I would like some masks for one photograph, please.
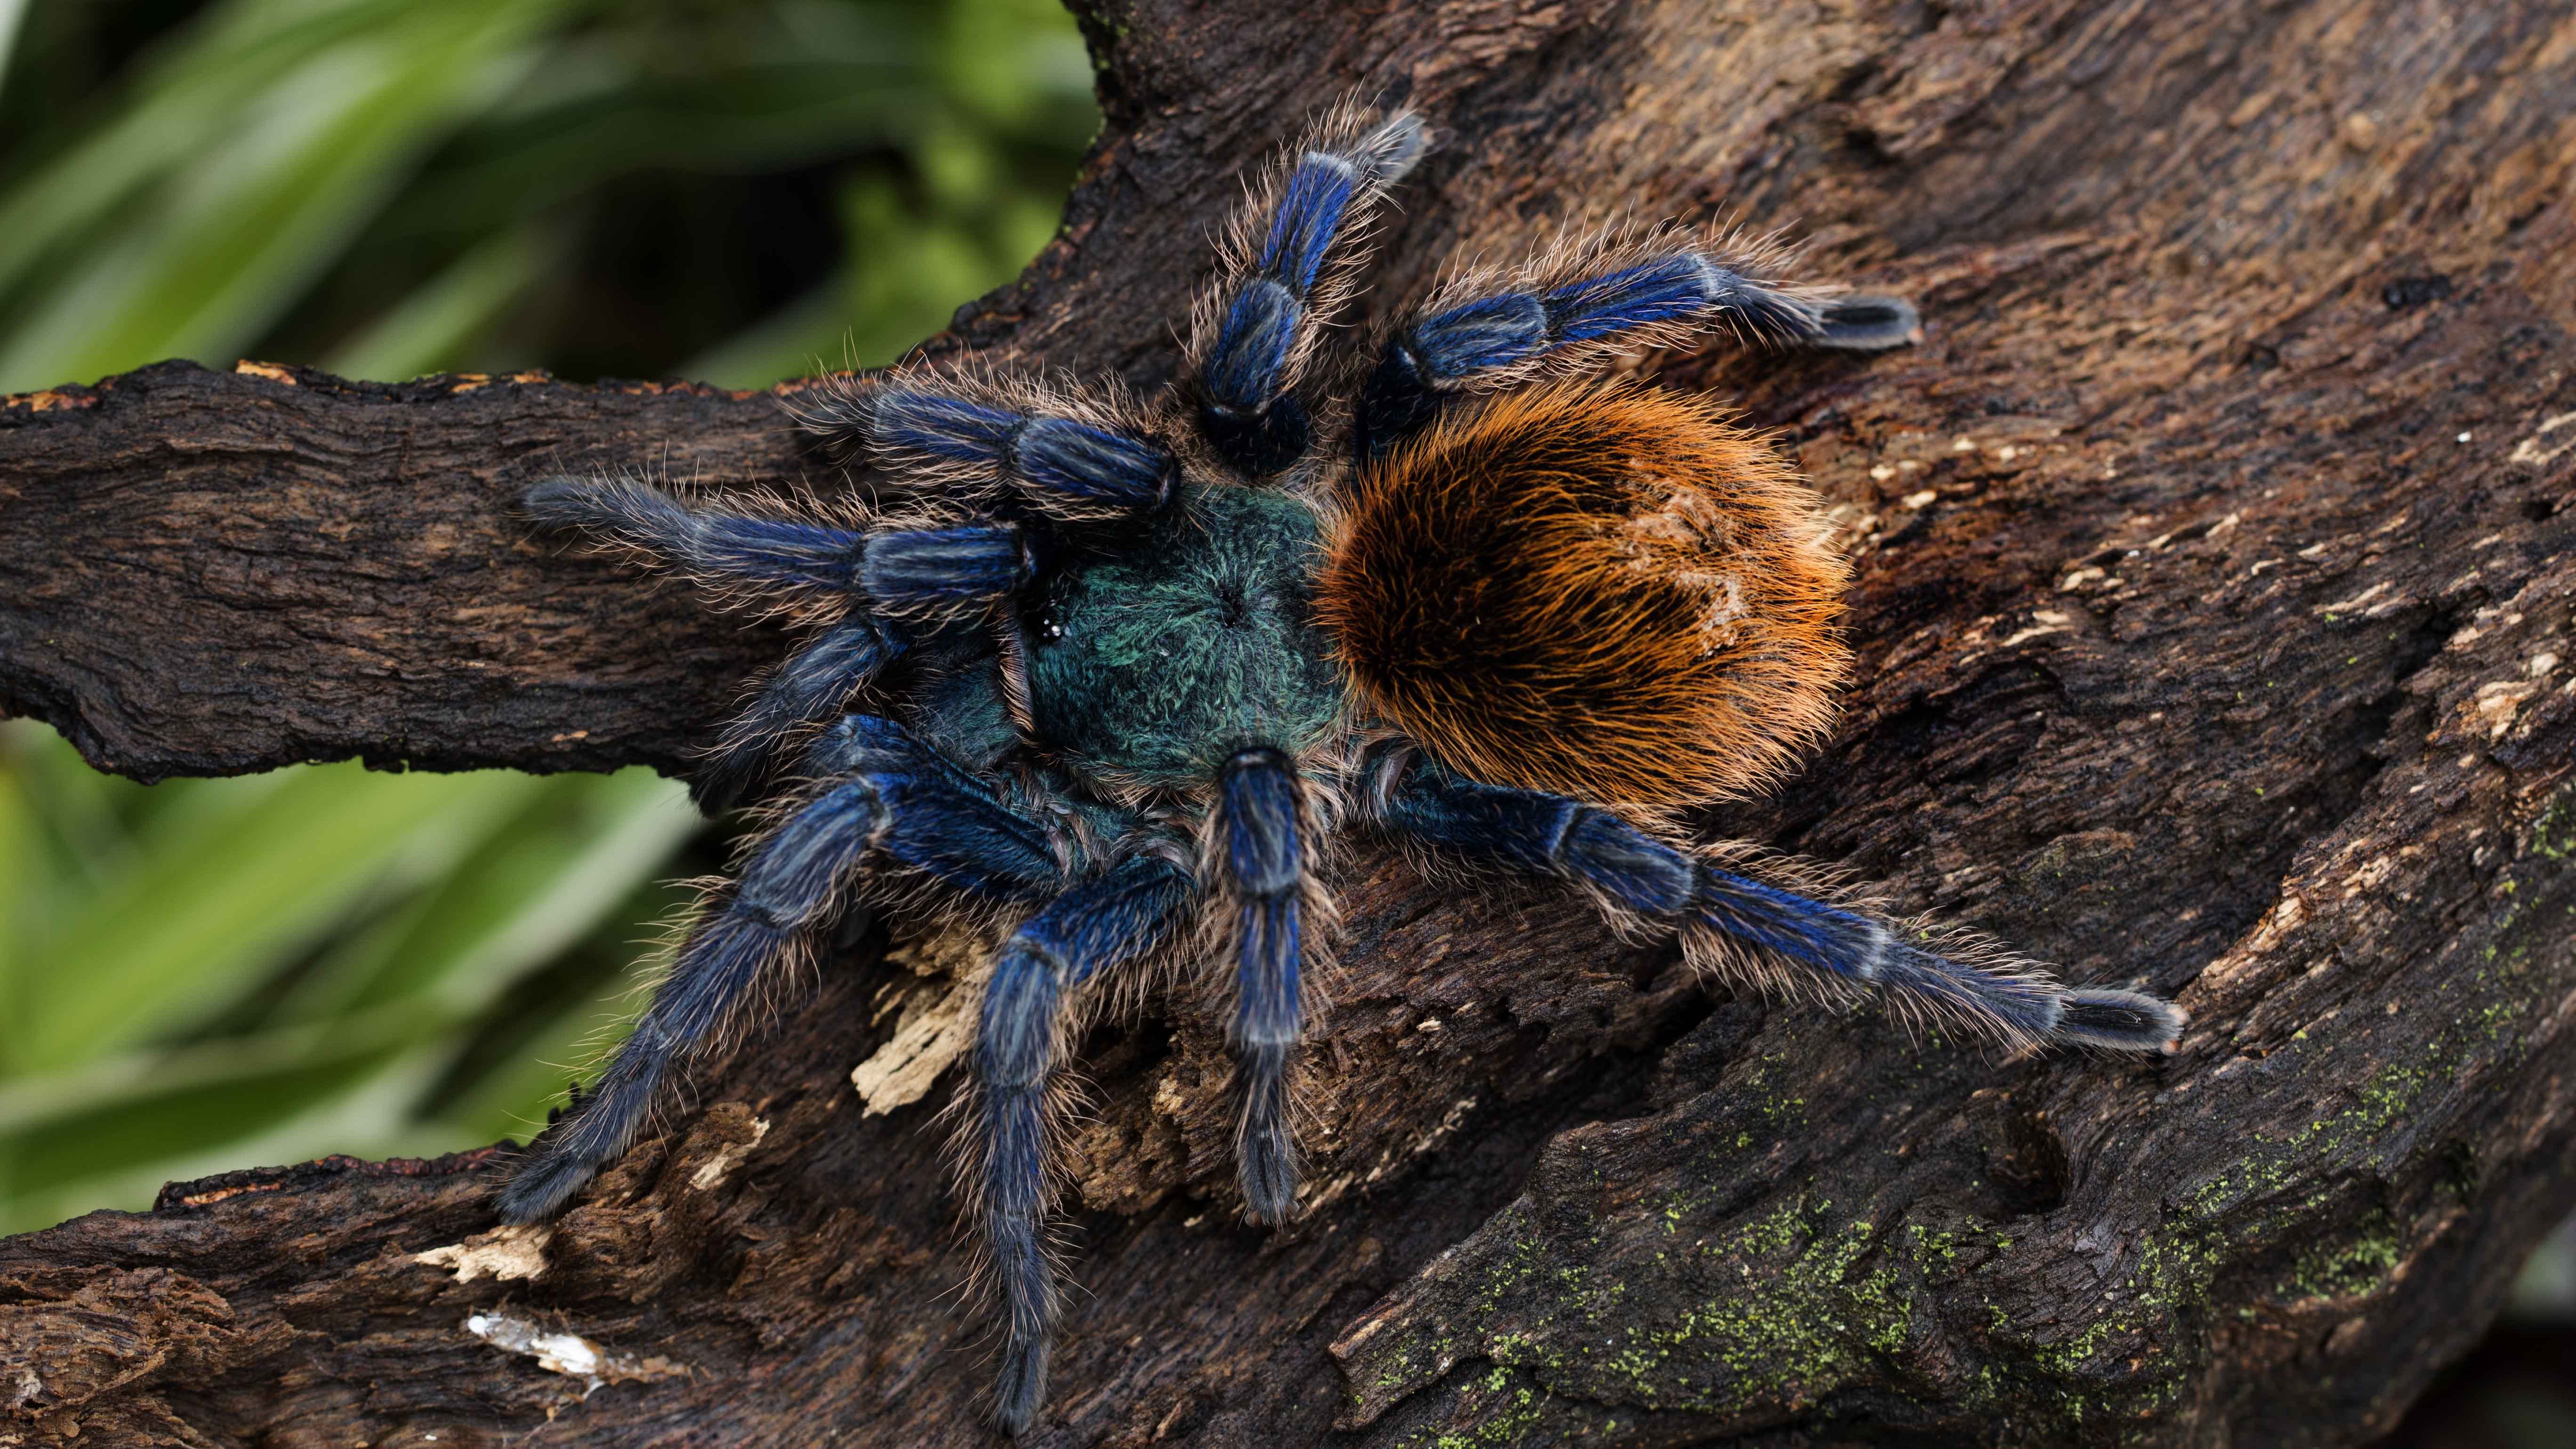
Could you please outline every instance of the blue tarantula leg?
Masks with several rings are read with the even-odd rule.
[[[727,809],[745,799],[764,776],[780,743],[842,711],[856,692],[872,683],[900,650],[900,644],[885,633],[877,621],[861,615],[824,628],[787,659],[762,684],[701,759],[691,779],[692,798],[709,813]]]
[[[913,460],[933,476],[950,476],[967,485],[1003,488],[1048,512],[1080,517],[1156,510],[1169,502],[1181,471],[1177,457],[1157,443],[1099,419],[1058,416],[1020,405],[991,388],[964,382],[941,382],[892,380],[832,394],[806,407],[800,418],[806,429],[828,444]]]
[[[1608,232],[1577,244],[1563,261],[1541,260],[1516,272],[1465,277],[1389,337],[1358,401],[1359,455],[1375,457],[1427,423],[1447,392],[1480,390],[1525,381],[1542,371],[1586,365],[1614,353],[1678,344],[1710,328],[1725,328],[1744,340],[1854,350],[1884,349],[1920,340],[1920,320],[1911,304],[1896,297],[1812,288],[1784,278],[1782,253],[1765,243],[1703,238],[1668,230],[1631,238]]]
[[[1270,174],[1264,197],[1239,217],[1224,246],[1221,280],[1200,308],[1193,330],[1191,368],[1199,429],[1226,463],[1255,478],[1278,472],[1304,454],[1311,433],[1308,416],[1293,391],[1317,337],[1348,289],[1348,275],[1361,259],[1350,243],[1391,186],[1412,168],[1428,145],[1421,119],[1408,112],[1372,122],[1356,109],[1344,108],[1328,118]]]
[[[1399,785],[1385,809],[1388,824],[1427,842],[1485,856],[1529,873],[1571,880],[1588,888],[1615,917],[1682,936],[1692,954],[1722,966],[1751,956],[1757,980],[1776,974],[1762,967],[1775,962],[1834,982],[1885,987],[1918,1007],[2016,1043],[2063,1041],[2122,1050],[2172,1050],[2186,1019],[2179,1007],[2149,995],[2114,989],[2071,988],[1977,936],[1960,931],[1938,941],[1861,911],[1800,895],[1672,847],[1608,812],[1555,795],[1473,783],[1426,764]]]
[[[843,881],[871,849],[975,893],[1010,896],[1038,894],[1058,878],[1057,862],[1042,831],[958,782],[960,774],[888,721],[855,721],[817,747],[853,763],[853,771],[789,816],[754,847],[731,894],[693,926],[637,1028],[574,1111],[536,1146],[498,1196],[499,1214],[510,1222],[533,1222],[552,1216],[603,1167],[626,1149],[654,1108],[674,1067],[706,1048],[739,1019],[741,1005],[777,976],[805,932],[827,913]]]
[[[524,497],[525,510],[538,523],[581,528],[600,540],[680,572],[724,602],[776,603],[806,599],[844,605],[853,595],[888,613],[923,613],[1006,596],[1028,579],[1032,560],[1016,526],[985,524],[933,529],[857,531],[801,520],[692,509],[662,491],[632,480],[563,478],[539,482]]]
[[[1051,1076],[1065,1053],[1064,993],[1099,971],[1139,957],[1160,943],[1195,887],[1187,872],[1160,857],[1136,857],[1097,880],[1068,890],[1020,928],[998,956],[981,1008],[975,1063],[978,1095],[971,1120],[977,1149],[972,1158],[995,1284],[1003,1305],[1006,1340],[994,1407],[995,1421],[1012,1434],[1028,1428],[1043,1400],[1047,1360],[1060,1302],[1044,1224],[1051,1205],[1048,1090]]]
[[[579,529],[605,542],[636,552],[707,585],[847,593],[862,551],[863,536],[853,531],[805,521],[734,515],[692,509],[662,490],[632,479],[557,477],[539,482],[522,495],[525,513],[546,526]]]
[[[859,592],[873,605],[897,615],[922,614],[1004,597],[1016,592],[1034,573],[1034,559],[1018,527],[1005,524],[979,524],[935,529],[877,531],[867,535],[858,573]]]
[[[1238,1138],[1239,1179],[1250,1218],[1271,1223],[1284,1222],[1294,1209],[1298,1175],[1289,1123],[1289,1066],[1303,1029],[1300,992],[1305,866],[1301,829],[1302,791],[1293,759],[1274,749],[1245,750],[1229,761],[1220,778],[1217,811],[1218,878],[1229,898],[1236,955],[1237,1008],[1231,1034],[1243,1093]]]
[[[980,896],[997,899],[1025,898],[1055,885],[1064,867],[1045,831],[1000,803],[987,785],[919,741],[901,725],[880,716],[852,714],[833,724],[818,737],[807,756],[807,773],[822,779],[849,777],[876,782],[894,818],[877,845],[894,862]]]

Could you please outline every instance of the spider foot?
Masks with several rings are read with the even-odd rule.
[[[1883,350],[1921,342],[1924,336],[1918,313],[1910,302],[1893,296],[1864,293],[1849,293],[1830,300],[1820,310],[1821,331],[1811,345],[1829,348],[1866,351]]]
[[[1014,1332],[1004,1349],[1000,1374],[996,1386],[991,1419],[1000,1430],[1015,1437],[1027,1432],[1033,1426],[1045,1396],[1049,1346],[1044,1337],[1025,1337]]]
[[[1284,1139],[1274,1137],[1262,1140],[1247,1139],[1242,1150],[1239,1179],[1250,1221],[1275,1227],[1286,1222],[1296,1213],[1297,1167]]]
[[[528,1159],[496,1196],[495,1207],[502,1220],[516,1224],[538,1223],[553,1218],[596,1174],[600,1165],[575,1154],[542,1150]]]
[[[2142,993],[2105,988],[2071,990],[2065,998],[2064,1010],[2052,1034],[2059,1039],[2116,1050],[2174,1052],[2189,1016],[2176,1004]]]
[[[1240,1187],[1245,1199],[1247,1217],[1254,1222],[1278,1226],[1295,1214],[1299,1171],[1287,1124],[1287,1046],[1262,1044],[1246,1050],[1240,1060],[1245,1080],[1245,1097],[1238,1151]]]

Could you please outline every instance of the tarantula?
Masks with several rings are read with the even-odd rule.
[[[1120,393],[919,367],[833,388],[799,418],[826,445],[864,454],[889,480],[868,503],[760,498],[697,510],[637,481],[556,478],[527,494],[529,512],[686,575],[722,603],[788,613],[812,628],[713,744],[694,783],[706,806],[782,795],[737,874],[698,917],[630,1040],[501,1192],[506,1219],[546,1219],[630,1144],[677,1066],[737,1027],[843,895],[921,891],[1010,927],[985,986],[961,1116],[963,1184],[979,1218],[1004,1328],[995,1420],[1016,1433],[1038,1414],[1059,1297],[1044,1224],[1058,1191],[1051,1127],[1073,1023],[1105,972],[1133,981],[1152,959],[1222,963],[1239,1077],[1239,1187],[1248,1217],[1276,1224],[1296,1207],[1289,1093],[1313,963],[1334,915],[1323,864],[1335,835],[1354,828],[1581,888],[1624,933],[1669,939],[1717,978],[1836,997],[1876,984],[1905,1006],[2018,1043],[2171,1050],[2185,1019],[2171,1003],[2126,989],[2072,989],[1980,935],[1894,919],[1816,870],[1739,845],[1695,846],[1673,826],[1678,810],[1774,782],[1825,729],[1848,656],[1834,634],[1846,575],[1809,490],[1766,444],[1697,399],[1592,376],[1605,360],[1725,328],[1746,341],[1874,350],[1920,335],[1908,303],[1791,282],[1780,248],[1733,234],[1613,227],[1512,268],[1460,270],[1342,379],[1325,377],[1326,328],[1350,292],[1371,213],[1426,148],[1422,122],[1342,107],[1275,165],[1224,241],[1220,270],[1195,311],[1181,380],[1148,406]]]

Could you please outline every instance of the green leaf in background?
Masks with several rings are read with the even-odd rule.
[[[422,372],[424,360],[455,355],[561,259],[562,247],[543,227],[532,222],[482,242],[396,304],[359,333],[341,342],[322,362],[324,369],[346,377],[399,380]]]
[[[1080,38],[1053,0],[38,0],[0,6],[0,392],[82,381],[177,354],[222,367],[247,354],[373,378],[546,367],[569,377],[685,374],[747,387],[828,365],[886,362],[944,324],[959,304],[1010,279],[1047,240],[1095,116]],[[434,1154],[529,1131],[626,1013],[643,942],[686,901],[664,878],[716,869],[723,854],[676,784],[649,775],[374,774],[352,764],[144,787],[95,774],[49,730],[0,723],[0,1231],[21,1231],[99,1206],[140,1207],[165,1180],[328,1154]]]
[[[436,8],[367,1],[310,12],[306,7],[257,2],[228,7],[204,52],[163,82],[195,102],[157,115],[147,103],[133,130],[106,138],[107,156],[76,153],[30,194],[0,210],[0,236],[42,236],[49,205],[74,204],[94,222],[76,256],[23,239],[0,252],[0,286],[15,262],[51,254],[39,300],[16,315],[0,354],[0,391],[20,391],[66,380],[88,381],[147,356],[201,354],[265,330],[310,276],[390,194],[437,135],[509,88],[536,59],[525,43],[561,6],[548,0],[450,0]],[[207,82],[203,73],[228,63],[259,66],[263,83],[247,93]],[[102,181],[131,178],[154,161],[185,162],[142,176],[158,183],[115,194]],[[102,162],[102,178],[80,169]]]
[[[282,774],[269,789],[200,788],[182,809],[163,810],[137,830],[128,867],[62,928],[21,957],[25,969],[12,984],[5,1062],[20,1072],[54,1069],[188,1025],[255,986],[369,891],[398,892],[455,872],[460,858],[541,785],[535,777],[490,773],[453,777],[377,773],[337,765]]]

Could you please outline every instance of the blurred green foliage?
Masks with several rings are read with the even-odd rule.
[[[375,378],[546,367],[571,377],[680,375],[748,387],[832,365],[887,362],[1018,270],[1048,238],[1096,115],[1079,36],[1050,0],[40,0],[0,0],[0,391],[25,391],[184,355],[220,368],[249,355]],[[721,857],[675,784],[650,776],[389,775],[343,765],[145,787],[95,774],[49,730],[0,724],[0,1231],[21,1231],[99,1206],[141,1207],[164,1180],[330,1153],[423,1155],[524,1134],[613,1020],[641,938],[680,904],[658,879],[715,868]]]

